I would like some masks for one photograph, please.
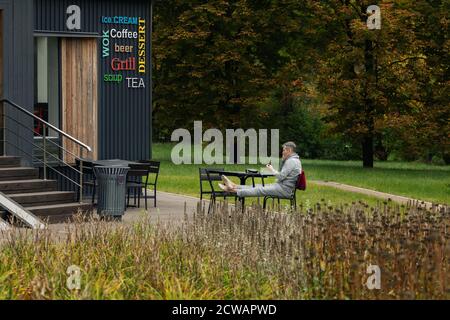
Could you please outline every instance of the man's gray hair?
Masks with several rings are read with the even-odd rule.
[[[285,148],[289,148],[294,152],[296,152],[296,149],[297,147],[295,143],[291,141],[288,141],[290,142],[286,142],[285,145],[284,143],[282,147]]]

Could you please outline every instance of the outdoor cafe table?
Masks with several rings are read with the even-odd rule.
[[[240,182],[240,185],[246,185],[246,182],[248,178],[267,178],[272,177],[275,175],[273,174],[268,174],[256,172],[250,172],[230,171],[222,170],[208,169],[208,172],[227,176],[228,177],[235,177],[239,178]],[[245,200],[245,198],[240,198],[240,200],[242,204],[242,208],[244,208]]]
[[[246,180],[249,178],[266,178],[275,176],[272,174],[267,174],[256,172],[248,172],[230,171],[222,170],[208,169],[208,172],[227,176],[228,177],[235,177],[239,178],[241,186],[242,185],[246,185]]]
[[[94,160],[85,158],[81,158],[79,159],[83,161],[83,163],[89,163],[94,165],[95,166],[113,166],[128,167],[129,165],[138,164],[137,162],[127,160],[117,159],[98,160]]]

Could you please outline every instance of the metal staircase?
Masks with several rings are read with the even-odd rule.
[[[22,166],[22,158],[17,156],[0,156],[0,206],[3,210],[0,214],[0,229],[6,229],[11,228],[11,223],[36,229],[43,228],[46,223],[55,223],[66,222],[79,212],[86,213],[92,211],[92,204],[83,202],[83,150],[90,152],[91,148],[23,108],[6,99],[1,99],[0,103],[4,107],[3,122],[3,138],[4,154],[6,154],[6,146],[12,144],[6,137],[11,136],[26,140],[13,129],[8,128],[7,123],[13,123],[33,132],[33,141],[27,141],[38,153],[19,149],[24,154],[30,156],[35,167],[28,167]],[[77,188],[79,192],[59,190],[57,181],[48,179],[48,173],[50,169],[62,178],[68,180]],[[35,133],[32,128],[26,127],[22,122],[25,117],[30,117],[42,124],[44,134],[40,136],[36,144]],[[80,154],[76,155],[62,147],[62,139],[68,140],[80,147]],[[74,172],[78,177],[78,182],[54,168],[56,166],[63,166]],[[62,154],[68,154],[73,158],[79,160],[80,166],[76,167],[65,162]],[[59,134],[59,144],[45,135],[47,127]],[[14,109],[11,113],[5,112],[7,107]],[[42,179],[40,175],[39,166],[42,170]],[[13,148],[19,148],[15,144]]]

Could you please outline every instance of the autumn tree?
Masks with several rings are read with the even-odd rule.
[[[420,101],[422,111],[414,119],[416,132],[412,138],[406,139],[407,133],[402,135],[410,144],[409,149],[413,146],[422,146],[417,155],[424,156],[430,161],[434,155],[442,156],[446,164],[450,164],[450,70],[449,66],[450,56],[449,23],[450,1],[446,0],[442,1],[437,0],[431,1],[420,0],[412,2],[410,9],[417,18],[413,27],[418,41],[422,44],[425,65],[424,72],[417,73],[416,77],[419,82]]]
[[[367,26],[368,14],[367,9],[374,1],[321,1],[319,9],[324,19],[324,23],[329,31],[329,44],[321,58],[319,85],[326,97],[329,108],[327,120],[331,122],[334,130],[352,138],[362,144],[363,167],[373,167],[374,155],[374,141],[388,128],[409,128],[416,116],[424,111],[421,101],[421,83],[419,75],[428,76],[427,57],[424,51],[425,43],[418,38],[414,28],[419,16],[409,8],[411,1],[379,1],[378,5],[381,9],[381,30],[370,30]]]
[[[167,136],[174,128],[190,126],[193,120],[202,120],[205,126],[220,128],[251,127],[259,116],[258,102],[264,99],[276,85],[277,73],[290,59],[282,50],[290,40],[298,32],[301,21],[298,17],[300,2],[292,0],[268,1],[247,1],[243,0],[229,1],[218,0],[210,1],[181,1],[173,0],[156,3],[155,16],[153,57],[155,70],[154,81],[154,115],[155,125],[166,132],[161,134]]]
[[[340,0],[233,0],[190,1],[170,0],[157,2],[155,6],[153,49],[154,79],[154,122],[157,138],[168,138],[173,129],[181,127],[190,128],[194,120],[203,120],[205,127],[221,128],[254,127],[260,124],[277,126],[290,137],[298,130],[298,137],[312,137],[305,134],[305,119],[298,119],[294,105],[311,105],[307,91],[312,88],[315,93],[315,101],[321,101],[320,112],[331,134],[341,135],[343,140],[361,145],[363,166],[373,168],[374,156],[386,161],[390,152],[400,153],[403,159],[410,160],[438,155],[450,163],[449,69],[448,13],[450,8],[449,0],[400,0],[396,1]],[[381,30],[370,30],[367,25],[368,16],[367,7],[376,4],[381,8]],[[276,99],[275,110],[269,113],[262,107],[271,99]],[[318,118],[311,109],[313,120]]]

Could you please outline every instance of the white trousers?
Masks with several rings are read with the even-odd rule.
[[[255,187],[251,186],[241,185],[237,186],[237,197],[257,197],[274,196],[284,198],[290,198],[292,195],[292,190],[288,190],[281,185],[277,183],[271,184],[263,186],[261,185],[256,185]]]

